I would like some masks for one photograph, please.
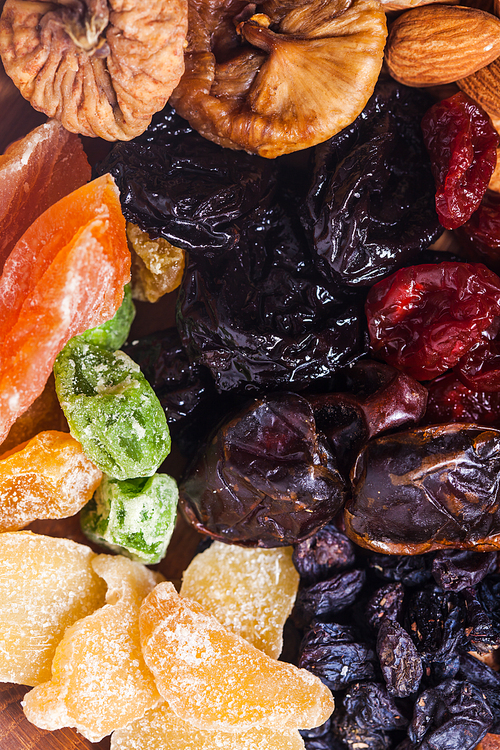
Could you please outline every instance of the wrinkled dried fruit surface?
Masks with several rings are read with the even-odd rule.
[[[354,569],[338,573],[325,580],[301,589],[297,598],[294,614],[294,619],[297,623],[306,624],[316,617],[321,619],[329,618],[335,614],[344,610],[355,601],[365,582],[365,575],[363,570]]]
[[[379,628],[377,640],[377,651],[384,679],[389,693],[394,696],[401,698],[409,696],[418,689],[423,673],[422,660],[415,647],[409,634],[394,620],[387,618],[383,618]]]
[[[345,519],[347,533],[357,544],[379,551],[403,554],[414,554],[449,547],[487,551],[498,549],[500,545],[498,503],[500,488],[498,471],[500,466],[500,431],[460,423],[410,431],[373,440],[360,454],[353,473],[353,498],[346,506]]]
[[[500,393],[479,391],[466,387],[455,374],[446,374],[427,383],[428,391],[428,401],[427,408],[422,425],[456,422],[480,424],[489,427],[500,427]]]
[[[454,229],[466,222],[477,209],[487,188],[496,164],[499,137],[488,116],[475,102],[460,91],[452,97],[437,103],[427,112],[422,120],[422,128],[427,149],[431,158],[433,172],[436,184],[436,207],[440,222],[446,229]]]
[[[351,567],[355,560],[355,549],[352,542],[332,524],[327,524],[312,536],[295,546],[293,553],[293,562],[303,581],[309,584],[328,579],[333,572]]]
[[[420,120],[433,101],[426,95],[390,81],[380,81],[366,107],[354,122],[336,136],[315,149],[311,180],[303,216],[314,252],[315,261],[327,278],[340,278],[343,283],[354,287],[370,285],[409,262],[418,262],[418,254],[442,233],[434,205],[434,182],[420,127]]]
[[[154,303],[165,294],[174,290],[180,285],[184,268],[184,251],[174,246],[162,237],[153,240],[136,225],[129,222],[127,226],[127,236],[132,252],[132,295],[134,299]]]
[[[2,681],[34,686],[50,678],[52,658],[66,628],[103,605],[106,588],[104,581],[93,570],[91,563],[96,556],[90,548],[65,539],[58,539],[26,532],[14,532],[0,534],[0,552],[4,574],[0,579],[0,677]]]
[[[500,272],[500,195],[488,190],[479,207],[467,222],[457,229],[455,233],[468,258],[472,261],[480,261],[497,273]]]
[[[5,155],[0,156],[0,220],[2,228],[0,239],[0,270],[17,241],[39,215],[60,199],[90,180],[91,170],[79,139],[74,135],[69,133],[55,120],[51,120],[30,132],[27,136],[11,146]]]
[[[282,4],[269,0],[247,6],[233,1],[222,6],[216,2],[190,4],[186,71],[171,99],[173,106],[205,137],[229,148],[242,149],[271,158],[320,143],[350,124],[363,108],[371,94],[381,68],[386,34],[385,14],[378,4],[370,0],[294,3]]]
[[[313,675],[290,664],[272,659],[240,637],[225,629],[197,603],[178,596],[172,584],[159,584],[143,603],[140,616],[141,642],[145,660],[153,674],[159,691],[178,716],[200,728],[240,731],[264,726],[277,730],[314,727],[322,724],[332,712],[334,704],[330,691]]]
[[[41,728],[53,730],[63,727],[74,727],[91,741],[98,741],[115,729],[128,725],[130,721],[140,717],[160,700],[152,677],[141,655],[139,632],[139,608],[142,601],[162,578],[143,566],[119,556],[100,555],[91,562],[94,570],[107,583],[106,605],[66,630],[55,652],[50,680],[41,684],[25,695],[23,703],[24,712],[30,722]]]
[[[199,603],[225,627],[244,638],[257,648],[274,658],[278,658],[282,649],[284,624],[292,609],[297,593],[299,578],[291,560],[291,548],[266,549],[247,549],[214,541],[208,549],[194,558],[184,573],[180,595]]]
[[[186,519],[201,532],[219,540],[247,546],[271,547],[286,546],[301,541],[334,517],[344,501],[344,483],[332,462],[332,458],[322,434],[316,432],[311,408],[305,399],[295,394],[276,394],[253,402],[236,417],[222,426],[190,466],[179,488],[179,504]]]
[[[80,444],[68,434],[49,431],[39,434],[24,444],[20,445],[7,454],[0,457],[0,532],[17,530],[26,526],[35,519],[64,518],[75,515],[90,499],[102,480],[102,473],[85,455]]]
[[[32,105],[49,116],[59,119],[67,130],[89,136],[98,136],[108,140],[127,140],[140,134],[146,129],[154,113],[162,109],[184,71],[183,46],[187,31],[187,3],[183,0],[151,0],[148,5],[120,0],[78,0],[72,3],[42,1],[34,5],[23,0],[6,0],[0,21],[0,54],[7,73]]]
[[[365,308],[369,327],[371,350],[374,355],[420,380],[436,377],[457,364],[464,355],[487,334],[500,311],[500,278],[481,264],[445,262],[438,265],[427,264],[403,269],[379,282],[369,292]]]

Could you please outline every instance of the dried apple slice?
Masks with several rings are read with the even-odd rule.
[[[246,7],[259,11],[251,15],[242,10],[242,3],[192,0],[189,9],[189,29],[185,73],[169,101],[203,136],[223,146],[253,152],[269,158],[306,148],[326,140],[351,123],[364,107],[372,93],[381,68],[387,32],[385,14],[377,0],[313,0],[307,3],[281,3],[271,0]]]

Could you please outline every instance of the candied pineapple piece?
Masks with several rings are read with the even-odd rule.
[[[96,556],[90,548],[66,539],[48,537],[27,532],[0,533],[0,558],[2,566],[2,574],[0,578],[0,681],[11,682],[32,686],[50,678],[52,657],[66,627],[103,605],[105,598],[106,585],[93,569],[90,563]]]
[[[140,564],[120,556],[99,555],[92,563],[95,570],[108,584],[105,606],[68,628],[56,650],[52,666],[52,678],[26,694],[23,703],[24,711],[29,721],[41,728],[52,730],[64,727],[73,727],[93,743],[142,715],[161,699],[141,654],[138,622],[139,608],[142,600],[162,578],[160,574],[152,572]]]
[[[316,676],[291,664],[274,660],[237,635],[227,630],[197,603],[179,596],[171,583],[161,583],[148,595],[141,606],[140,621],[141,644],[146,663],[154,675],[159,692],[177,715],[200,729],[214,729],[226,732],[241,732],[260,726],[267,726],[277,732],[286,729],[311,728],[323,724],[332,712],[334,704],[331,692]]]
[[[35,519],[60,519],[75,515],[90,499],[102,480],[102,473],[85,455],[80,444],[68,434],[54,431],[47,431],[39,434],[27,442],[0,457],[0,532],[18,530],[26,526]]]
[[[239,635],[273,658],[278,658],[283,644],[283,626],[292,609],[298,589],[299,575],[292,562],[292,547],[270,549],[244,548],[215,541],[208,549],[194,558],[183,575],[181,595],[198,602],[226,628]]]
[[[168,704],[164,702],[146,713],[144,717],[117,731],[112,735],[111,750],[166,750],[171,747],[177,750],[245,750],[304,750],[304,743],[297,729],[278,733],[266,728],[256,728],[240,733],[224,733],[219,731],[201,730],[187,723],[173,713]]]
[[[174,290],[181,284],[185,262],[185,254],[183,250],[173,245],[164,238],[151,239],[147,232],[142,231],[137,225],[127,222],[127,235],[132,255],[132,295],[134,299],[154,303],[163,295]]]

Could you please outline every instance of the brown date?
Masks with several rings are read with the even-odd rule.
[[[345,510],[346,533],[357,543],[375,551],[393,554],[416,554],[444,548],[471,549],[478,551],[491,551],[500,549],[500,431],[469,424],[451,424],[397,433],[371,441],[359,455],[352,473],[352,498]]]

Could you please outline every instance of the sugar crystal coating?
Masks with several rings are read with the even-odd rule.
[[[102,606],[105,597],[106,585],[100,576],[96,574],[90,563],[97,556],[90,548],[66,539],[54,538],[22,531],[0,534],[0,557],[2,573],[0,577],[0,681],[11,682],[33,686],[50,678],[52,659],[57,645],[67,627]]]
[[[144,600],[140,614],[141,643],[145,660],[153,675],[160,693],[177,715],[201,729],[216,729],[230,732],[243,731],[260,726],[266,726],[275,730],[316,727],[325,722],[334,708],[334,701],[330,691],[320,680],[309,672],[290,664],[272,659],[240,637],[227,630],[197,603],[179,596],[171,583],[162,583]]]
[[[225,627],[241,636],[273,658],[277,658],[281,652],[283,640],[283,626],[292,609],[296,596],[300,577],[292,562],[292,548],[258,549],[248,549],[215,541],[208,549],[194,558],[183,575],[181,595],[199,603]]]
[[[145,564],[156,564],[163,558],[175,526],[178,495],[177,484],[173,478],[165,474],[156,474],[151,477],[119,481],[105,476],[94,497],[80,515],[82,529],[90,540]]]
[[[160,700],[155,685],[141,655],[138,622],[139,606],[144,596],[154,588],[161,576],[125,558],[102,555],[93,560],[93,568],[108,584],[105,606],[68,628],[56,650],[53,662],[51,679],[26,694],[23,705],[27,719],[41,728],[52,730],[67,726],[74,727],[89,740],[98,741],[114,730],[141,716]]]
[[[277,732],[267,728],[256,728],[241,732],[223,732],[215,730],[200,730],[175,715],[165,701],[146,713],[141,719],[131,722],[128,726],[113,733],[111,741],[111,750],[165,750],[170,747],[179,750],[304,750],[304,743],[298,731],[292,730]]]
[[[0,532],[18,530],[26,526],[35,519],[65,518],[74,515],[89,501],[102,479],[102,473],[84,454],[80,444],[68,434],[54,431],[47,431],[38,434],[32,439],[0,457]]]
[[[133,321],[135,316],[135,308],[132,298],[130,283],[124,286],[124,295],[122,303],[112,318],[80,334],[81,339],[89,343],[100,346],[113,352],[119,349],[126,341]]]

